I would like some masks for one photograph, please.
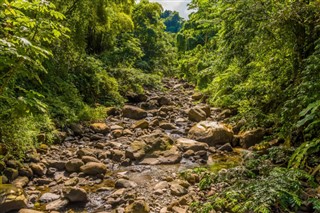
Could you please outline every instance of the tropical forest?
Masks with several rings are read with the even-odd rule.
[[[136,0],[0,0],[0,213],[150,213],[316,213],[320,211],[320,0],[188,0],[188,16],[183,16],[178,11],[165,9],[162,1]]]

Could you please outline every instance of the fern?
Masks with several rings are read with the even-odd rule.
[[[213,209],[223,211],[228,211],[240,213],[254,212],[259,213],[271,213],[279,210],[282,212],[288,212],[297,211],[303,202],[303,197],[301,197],[305,185],[313,186],[313,177],[306,172],[301,170],[276,167],[270,163],[269,156],[263,155],[261,156],[255,156],[255,159],[246,159],[244,166],[240,166],[229,169],[228,170],[224,169],[217,173],[209,173],[206,171],[201,173],[202,180],[200,181],[199,188],[203,190],[211,188],[218,189],[216,194],[209,198],[207,200],[206,204],[198,203],[198,210],[194,212],[206,212],[210,202]],[[252,175],[252,170],[258,170],[258,175]],[[315,210],[317,207],[317,202],[315,199],[314,202]],[[247,163],[255,161],[257,163]],[[273,155],[274,151],[270,153]]]
[[[305,168],[308,157],[309,156],[320,151],[320,139],[314,139],[314,140],[306,142],[301,145],[296,150],[292,156],[289,162],[289,167],[298,168]]]

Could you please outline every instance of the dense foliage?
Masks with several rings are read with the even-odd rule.
[[[46,134],[46,142],[53,141],[55,126],[62,127],[67,124],[81,120],[90,120],[105,116],[106,111],[102,106],[115,106],[123,103],[127,94],[143,93],[143,87],[159,85],[161,75],[170,73],[175,55],[174,41],[172,37],[165,32],[165,28],[160,16],[162,12],[162,8],[159,4],[142,1],[138,4],[129,0],[116,1],[96,0],[82,0],[64,1],[58,0],[46,1],[0,0],[0,147],[6,146],[10,153],[22,156],[25,149],[32,147],[38,143],[38,136],[41,132]]]
[[[305,181],[315,176],[319,182],[320,170],[320,137],[319,133],[320,121],[320,68],[319,64],[320,32],[320,1],[298,1],[232,0],[228,1],[216,0],[193,0],[189,7],[196,10],[184,24],[176,39],[179,52],[179,76],[195,83],[199,89],[206,93],[209,101],[212,105],[231,109],[236,112],[236,116],[231,118],[230,122],[241,122],[243,130],[262,127],[272,130],[273,136],[283,138],[286,146],[293,147],[294,152],[285,153],[286,163],[279,165],[270,163],[273,157],[269,155],[257,157],[241,166],[232,169],[222,170],[218,173],[208,171],[199,184],[199,188],[217,188],[218,192],[205,202],[194,203],[194,211],[208,212],[212,209],[235,212],[296,212],[302,205],[313,206],[315,212],[319,209],[319,199],[308,199],[313,196],[304,191],[304,187],[308,185]],[[248,166],[254,161],[253,167]]]
[[[193,173],[198,174],[201,179],[199,183],[199,188],[208,192],[215,191],[212,196],[201,198],[202,202],[193,202],[192,207],[194,212],[209,212],[212,210],[219,210],[223,212],[259,212],[263,213],[274,212],[297,212],[302,206],[310,212],[316,211],[320,209],[319,200],[314,198],[317,195],[315,190],[306,189],[306,186],[313,188],[315,184],[311,175],[304,171],[293,169],[289,169],[282,167],[288,163],[288,155],[292,150],[277,147],[268,149],[267,154],[260,155],[248,153],[245,155],[244,160],[240,165],[227,170],[223,169],[218,172],[212,172],[202,168],[183,173],[184,177]]]
[[[179,50],[179,68],[180,76],[196,83],[199,89],[207,93],[210,103],[216,106],[237,110],[236,120],[246,120],[244,128],[267,127],[273,127],[275,133],[286,140],[286,144],[297,145],[304,143],[297,151],[293,157],[292,166],[302,168],[307,165],[306,157],[315,154],[319,154],[320,145],[319,141],[320,109],[319,65],[320,31],[320,1],[269,1],[233,0],[229,1],[211,0],[193,0],[189,7],[197,10],[183,26],[182,30],[177,36],[177,46]]]

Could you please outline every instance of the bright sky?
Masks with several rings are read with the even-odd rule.
[[[181,17],[188,19],[188,15],[192,12],[188,10],[187,4],[191,2],[191,0],[150,0],[150,2],[156,2],[160,3],[163,7],[164,10],[178,11]]]

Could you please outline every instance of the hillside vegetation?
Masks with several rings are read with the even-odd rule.
[[[93,122],[104,122],[111,111],[121,107],[129,101],[151,97],[155,100],[160,97],[155,108],[161,111],[160,116],[165,117],[166,113],[161,106],[173,104],[167,97],[161,97],[162,91],[193,89],[192,84],[200,95],[197,101],[206,103],[225,113],[223,120],[232,133],[233,142],[248,131],[262,130],[263,142],[250,148],[239,162],[227,168],[198,168],[179,174],[186,179],[196,176],[200,178],[197,186],[206,193],[210,192],[212,196],[204,196],[189,205],[193,212],[312,212],[320,211],[320,130],[320,0],[314,0],[192,0],[188,7],[193,11],[186,21],[176,12],[163,10],[161,4],[142,0],[138,3],[132,0],[0,0],[0,172],[5,169],[5,161],[13,159],[23,163],[29,150],[61,142],[61,132],[68,134],[71,126]],[[185,101],[190,100],[183,93],[174,95]],[[166,144],[164,151],[168,151],[172,144]],[[164,79],[169,82],[165,88],[163,84]],[[238,145],[230,144],[231,150]],[[181,110],[171,116],[180,115]],[[160,95],[153,97],[156,90]],[[167,124],[166,128],[176,128]],[[211,116],[203,115],[204,120]],[[190,124],[187,117],[186,126]],[[146,117],[150,115],[143,111]]]

